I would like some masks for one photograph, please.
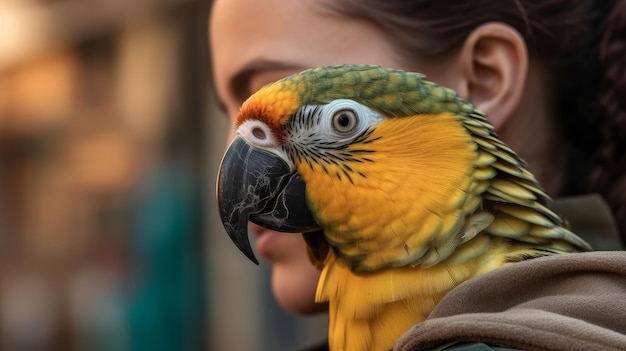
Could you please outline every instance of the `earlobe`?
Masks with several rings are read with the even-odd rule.
[[[461,67],[464,77],[464,98],[471,102],[479,109],[487,113],[496,130],[501,130],[516,110],[522,98],[528,67],[528,56],[525,41],[515,29],[502,23],[487,23],[475,29],[467,38],[460,52]]]

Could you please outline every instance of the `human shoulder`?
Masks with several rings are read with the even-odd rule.
[[[626,350],[626,325],[619,316],[626,316],[626,305],[623,298],[626,294],[626,251],[601,251],[559,255],[538,258],[510,265],[469,280],[449,292],[425,321],[415,326],[399,339],[396,347],[397,351],[432,350],[455,341],[478,342],[516,349],[535,349]]]

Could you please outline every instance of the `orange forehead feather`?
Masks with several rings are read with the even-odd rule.
[[[283,136],[282,127],[287,122],[300,106],[300,94],[293,84],[282,82],[278,82],[262,88],[245,101],[237,117],[236,126],[240,125],[245,121],[253,119],[261,121],[271,128],[276,136]]]

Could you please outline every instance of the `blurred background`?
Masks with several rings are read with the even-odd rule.
[[[324,339],[326,317],[296,318],[281,311],[271,296],[267,266],[252,265],[229,240],[216,217],[214,187],[217,166],[226,142],[227,119],[214,105],[206,30],[210,0],[0,0],[0,350],[298,350]]]

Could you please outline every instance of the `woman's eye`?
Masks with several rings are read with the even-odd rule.
[[[343,109],[338,111],[334,113],[332,121],[334,129],[342,133],[350,132],[357,126],[358,120],[356,113],[352,110],[347,109]]]

